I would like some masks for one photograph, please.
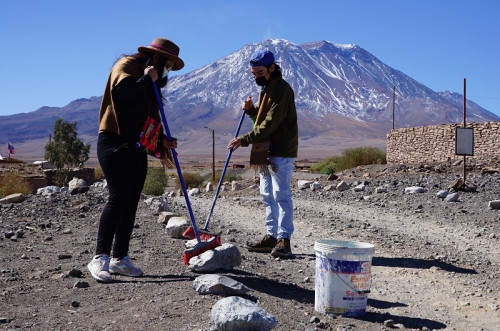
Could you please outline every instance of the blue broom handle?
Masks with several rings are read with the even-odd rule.
[[[215,195],[208,215],[206,221],[204,228],[205,232],[208,228],[209,222],[214,209],[215,205],[225,174],[226,171],[233,151],[233,148],[231,148],[228,154],[224,167],[223,171],[221,175]],[[240,119],[234,138],[237,138],[245,116],[245,111],[244,109]]]
[[[182,174],[175,149],[171,148],[172,153],[176,167],[179,179],[184,196],[191,220],[192,226],[196,236],[197,241],[201,243],[199,232],[197,228],[196,223],[194,216],[188,196],[185,183]],[[165,114],[159,93],[155,82],[153,82],[153,86],[160,111],[160,113],[165,131],[169,140],[172,141],[172,137],[169,129]]]

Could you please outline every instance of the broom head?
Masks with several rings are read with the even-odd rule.
[[[199,242],[192,248],[184,251],[183,258],[183,263],[188,266],[189,262],[189,261],[192,257],[197,256],[208,250],[221,246],[221,241],[220,236],[214,236],[216,237],[212,237],[208,240]]]
[[[203,230],[198,230],[200,238],[203,241],[208,241],[212,238],[215,237],[219,237],[219,235]],[[187,239],[196,239],[196,236],[193,227],[189,227],[183,232],[182,236]]]

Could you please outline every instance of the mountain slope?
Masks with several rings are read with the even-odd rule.
[[[202,129],[206,126],[215,130],[221,153],[225,153],[225,144],[234,133],[241,111],[241,103],[250,94],[257,103],[259,89],[250,73],[248,62],[250,55],[257,49],[266,48],[272,51],[282,69],[284,77],[294,89],[299,120],[300,150],[309,150],[313,155],[315,150],[337,151],[347,146],[363,146],[369,144],[381,148],[385,148],[385,135],[392,127],[393,86],[396,90],[395,127],[402,127],[462,122],[462,98],[458,93],[444,92],[435,92],[399,71],[383,63],[370,53],[355,45],[341,45],[326,41],[312,42],[299,45],[283,40],[267,40],[263,42],[245,45],[239,50],[203,67],[183,75],[172,77],[164,93],[166,100],[165,108],[172,134],[179,138],[180,144],[189,153],[206,153],[207,130]],[[97,119],[101,97],[93,97],[88,99],[78,99],[63,107],[43,107],[34,112],[1,117],[0,126],[0,142],[12,141],[17,142],[48,138],[53,129],[53,124],[59,116],[68,121],[77,121],[79,133],[89,137],[97,136]],[[499,121],[499,117],[468,100],[467,105],[467,122]],[[241,132],[251,129],[251,122],[246,120]]]

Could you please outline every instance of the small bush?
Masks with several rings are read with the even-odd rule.
[[[359,166],[373,164],[386,164],[386,153],[379,149],[371,147],[358,147],[360,148],[346,149],[342,154],[342,156],[331,156],[315,164],[311,168],[312,171],[318,171],[323,174],[330,174]]]
[[[182,174],[187,189],[188,188],[196,188],[200,186],[204,182],[204,178],[198,173],[183,172]],[[176,188],[180,188],[181,187],[178,175],[176,175]]]
[[[105,179],[105,177],[103,171],[101,167],[98,167],[94,169],[94,175],[96,180],[100,179],[101,180]]]
[[[347,169],[353,168],[359,166],[373,164],[386,164],[386,153],[379,149],[371,147],[358,147],[360,148],[349,149],[345,150],[339,163],[339,169],[336,171],[341,171]]]
[[[148,171],[146,177],[145,183],[143,189],[143,193],[147,195],[161,196],[163,194],[166,187],[168,183],[168,178],[163,168],[148,168]]]
[[[327,175],[334,173],[337,169],[337,165],[339,162],[340,157],[338,156],[332,156],[326,158],[319,162],[311,166],[309,170],[319,172],[322,174],[329,174]]]
[[[32,193],[29,183],[26,179],[22,177],[16,172],[10,172],[0,177],[0,198],[3,198],[11,194],[17,193],[28,194]]]

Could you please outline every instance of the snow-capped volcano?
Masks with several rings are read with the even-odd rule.
[[[321,120],[328,116],[341,116],[365,122],[384,124],[392,122],[393,89],[395,86],[396,104],[395,121],[398,127],[460,122],[462,117],[462,107],[455,96],[435,92],[399,71],[390,67],[365,50],[355,45],[343,45],[325,41],[307,43],[299,45],[283,40],[267,40],[261,43],[249,44],[237,51],[195,71],[172,79],[165,94],[171,108],[177,110],[172,116],[176,119],[187,118],[194,119],[199,118],[210,121],[229,111],[233,118],[238,115],[241,103],[249,94],[257,98],[258,90],[249,71],[248,59],[256,49],[269,49],[274,53],[277,63],[281,66],[284,78],[289,82],[295,92],[297,108],[299,115],[307,118]],[[498,120],[498,117],[473,103],[468,103],[468,121],[479,121]]]

